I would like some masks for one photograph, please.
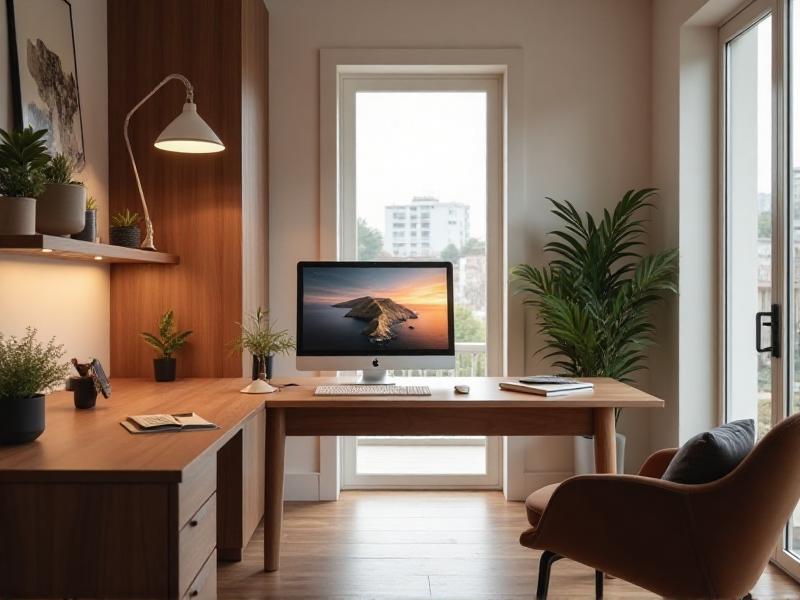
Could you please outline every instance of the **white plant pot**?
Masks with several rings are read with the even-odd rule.
[[[589,474],[595,474],[594,445],[594,438],[591,436],[574,436],[574,471],[576,475]],[[617,467],[617,473],[624,473],[625,455],[625,445],[626,439],[623,434],[616,433]]]
[[[85,226],[86,188],[78,184],[48,184],[38,201],[36,213],[36,230],[42,234],[63,236],[81,232]]]
[[[9,235],[34,235],[36,232],[36,208],[37,200],[34,198],[20,197],[8,197],[0,196],[0,234]]]

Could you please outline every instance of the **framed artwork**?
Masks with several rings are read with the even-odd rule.
[[[67,0],[7,0],[13,106],[16,128],[48,129],[47,143],[50,154],[63,153],[73,159],[80,170],[85,161],[82,116],[80,102],[71,5]]]

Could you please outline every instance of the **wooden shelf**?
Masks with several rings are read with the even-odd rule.
[[[66,260],[92,261],[116,263],[179,264],[179,257],[173,254],[88,242],[65,237],[35,234],[37,235],[0,235],[0,253],[35,256]]]

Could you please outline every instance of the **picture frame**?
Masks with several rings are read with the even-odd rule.
[[[12,101],[15,127],[19,129],[31,126],[36,130],[47,129],[46,141],[50,154],[64,153],[74,161],[77,170],[82,170],[85,163],[85,150],[72,13],[72,6],[68,0],[7,0]],[[48,15],[49,19],[43,19],[41,15]]]

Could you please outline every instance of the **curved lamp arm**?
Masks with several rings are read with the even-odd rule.
[[[129,111],[124,121],[124,128],[123,133],[127,150],[132,166],[138,190],[142,205],[146,228],[146,233],[145,238],[141,245],[141,249],[156,250],[153,239],[153,227],[150,218],[138,171],[130,143],[128,131],[130,120],[133,114],[157,92],[162,87],[171,80],[179,80],[186,86],[186,103],[194,104],[194,89],[190,81],[183,74],[174,73],[167,76],[159,83]]]

